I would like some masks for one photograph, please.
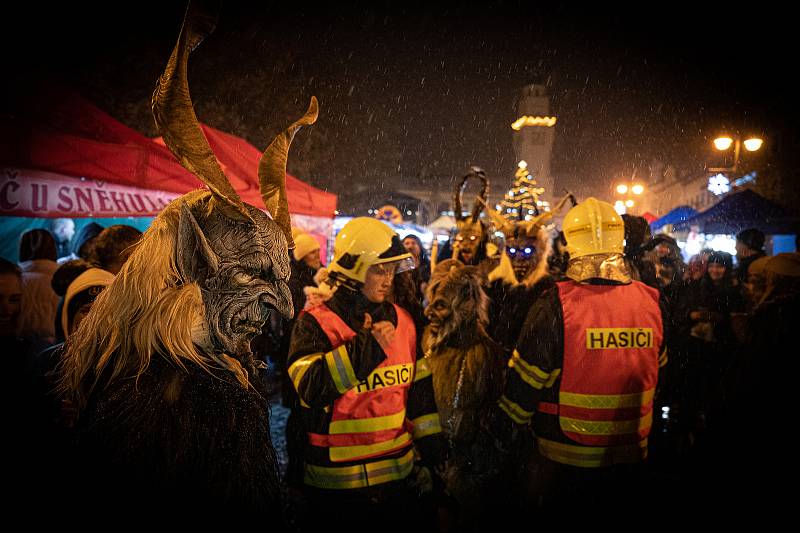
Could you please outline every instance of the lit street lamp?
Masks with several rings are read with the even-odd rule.
[[[616,186],[616,192],[621,198],[617,199],[614,206],[618,213],[623,214],[629,209],[633,208],[636,203],[636,201],[644,192],[644,185],[637,183],[630,185],[625,183],[621,183]]]
[[[742,142],[738,135],[735,139],[729,136],[725,135],[714,139],[713,143],[715,148],[719,151],[727,151],[733,144],[734,148],[734,158],[733,165],[729,167],[708,168],[708,172],[736,172],[738,168],[742,143],[746,151],[753,152],[757,151],[763,146],[763,139],[753,136],[749,137]]]

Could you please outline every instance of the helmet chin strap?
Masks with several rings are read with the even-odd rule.
[[[334,282],[334,286],[338,288],[344,288],[351,291],[356,292],[360,291],[363,286],[363,283],[352,279],[338,272],[332,271],[329,274],[329,278]]]

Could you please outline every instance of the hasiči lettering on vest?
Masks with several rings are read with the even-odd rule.
[[[361,393],[375,390],[387,387],[404,385],[409,383],[413,374],[413,363],[402,364],[376,368],[367,378],[359,383],[356,388],[356,392]]]
[[[653,348],[653,332],[652,328],[586,328],[586,349],[613,349],[636,348]]]

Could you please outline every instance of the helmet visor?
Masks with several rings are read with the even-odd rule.
[[[414,269],[416,267],[412,255],[409,253],[398,256],[389,258],[381,259],[375,262],[374,266],[379,264],[385,267],[389,267],[394,269],[394,274],[399,274],[399,273]]]

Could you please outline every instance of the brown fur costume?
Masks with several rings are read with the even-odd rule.
[[[423,336],[423,348],[432,373],[435,396],[443,428],[451,442],[451,457],[445,477],[448,490],[462,506],[462,520],[472,515],[481,504],[486,482],[498,473],[499,467],[493,447],[493,442],[481,429],[481,419],[496,401],[502,389],[505,366],[501,350],[486,334],[488,301],[482,287],[483,278],[477,267],[463,266],[459,261],[450,259],[440,263],[433,273],[428,291],[429,305],[425,313],[431,322]]]

